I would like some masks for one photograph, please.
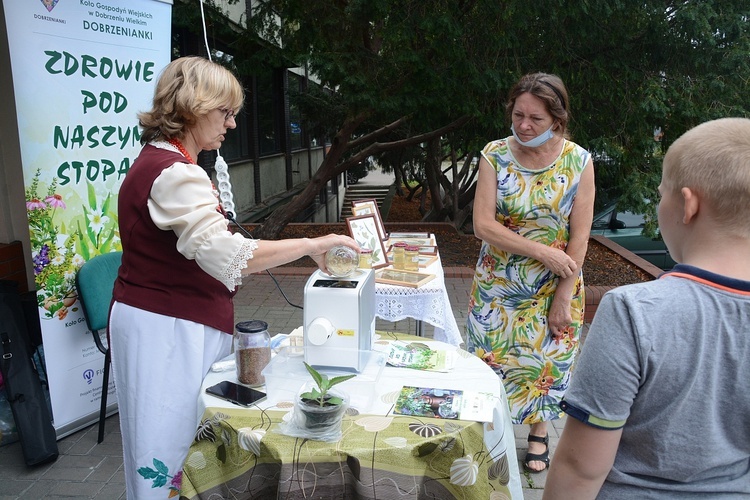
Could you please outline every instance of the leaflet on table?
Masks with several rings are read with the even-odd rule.
[[[497,403],[497,398],[491,393],[424,387],[404,386],[401,390],[393,411],[394,415],[403,415],[486,422],[492,422],[493,410]]]
[[[441,372],[446,372],[450,371],[454,368],[457,355],[455,350],[433,350],[424,343],[416,342],[409,343],[401,341],[392,341],[387,363],[391,366]]]

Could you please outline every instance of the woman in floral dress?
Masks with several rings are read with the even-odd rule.
[[[537,73],[524,76],[511,90],[506,108],[511,116],[513,136],[488,143],[482,152],[474,209],[474,234],[483,241],[473,282],[466,331],[469,350],[479,356],[501,376],[507,393],[513,422],[517,424],[530,424],[529,447],[523,466],[530,472],[540,472],[549,466],[547,422],[561,417],[559,403],[568,385],[583,320],[583,278],[581,273],[593,218],[594,186],[593,164],[589,152],[567,139],[567,126],[570,116],[567,89],[556,75]]]

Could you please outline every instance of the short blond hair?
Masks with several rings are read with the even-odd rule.
[[[750,118],[723,118],[700,124],[679,137],[670,147],[665,155],[662,178],[663,187],[678,192],[682,187],[687,187],[699,193],[717,215],[717,223],[724,227],[733,227],[750,235],[750,219],[747,214],[750,203]]]
[[[244,91],[240,83],[230,70],[205,58],[194,56],[178,58],[168,64],[161,73],[157,82],[151,111],[138,113],[139,121],[144,130],[140,142],[145,143],[158,139],[184,138],[186,130],[195,124],[197,120],[215,109],[228,108],[238,113],[244,102]]]

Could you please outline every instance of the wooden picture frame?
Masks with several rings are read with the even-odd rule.
[[[430,246],[436,246],[435,239],[429,235],[427,238],[409,238],[389,237],[388,243],[391,247],[395,243],[399,242],[403,242],[412,245],[421,247]]]
[[[431,255],[419,254],[418,260],[418,266],[420,269],[429,267],[433,263],[437,261],[438,259],[437,255]],[[394,263],[392,249],[387,252],[387,256],[389,265],[393,265]]]
[[[395,285],[414,288],[418,288],[428,282],[435,278],[435,274],[430,274],[418,272],[401,270],[397,270],[390,268],[377,270],[375,276],[376,283]]]
[[[419,239],[430,238],[431,234],[427,232],[389,232],[389,238],[398,238]]]
[[[387,266],[389,264],[383,240],[379,236],[376,216],[370,213],[365,215],[350,217],[346,218],[349,234],[357,243],[360,247],[372,249],[372,268],[376,269]]]
[[[418,264],[419,268],[425,268],[429,266],[433,263],[437,261],[437,256],[435,255],[424,255],[420,254],[418,258],[419,258],[419,260]]]
[[[427,245],[423,246],[419,246],[418,254],[423,255],[438,256],[438,247],[431,245]],[[387,250],[388,254],[391,254],[393,251],[393,246],[394,245],[390,244]]]
[[[353,216],[358,216],[370,214],[373,214],[377,221],[377,227],[380,239],[382,240],[386,240],[387,236],[377,203],[377,200],[373,199],[352,200],[352,212]]]

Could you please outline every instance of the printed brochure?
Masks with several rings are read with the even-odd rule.
[[[420,370],[443,372],[449,372],[454,368],[457,354],[455,350],[433,350],[424,343],[416,342],[409,343],[401,341],[395,341],[391,343],[391,347],[387,361],[388,364],[395,367],[402,367]]]
[[[397,415],[403,415],[485,422],[491,422],[494,408],[498,399],[490,393],[424,387],[404,386],[401,391],[392,412]]]

